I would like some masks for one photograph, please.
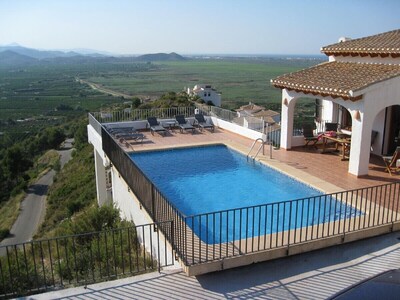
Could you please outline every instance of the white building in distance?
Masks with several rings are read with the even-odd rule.
[[[206,85],[202,84],[200,85],[195,85],[193,89],[188,88],[187,91],[188,95],[193,96],[199,96],[206,104],[210,104],[210,102],[215,106],[221,107],[221,93],[220,93],[214,89],[211,85]]]

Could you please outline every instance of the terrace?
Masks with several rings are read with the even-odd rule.
[[[86,285],[152,271],[166,269],[159,275],[139,275],[138,280],[129,287],[124,280],[118,282],[93,286],[93,293],[118,293],[125,288],[134,290],[143,280],[151,282],[175,281],[182,282],[183,274],[198,275],[270,260],[257,267],[248,266],[244,269],[218,275],[201,275],[198,280],[188,279],[188,284],[204,295],[210,295],[208,288],[216,289],[210,285],[200,288],[198,284],[211,278],[229,276],[238,272],[250,272],[265,277],[262,268],[276,268],[276,264],[287,265],[284,269],[289,269],[293,260],[313,260],[336,251],[324,248],[335,245],[366,255],[362,262],[363,268],[370,268],[369,255],[364,246],[367,242],[347,243],[353,241],[386,234],[400,229],[399,185],[398,175],[392,176],[385,172],[381,158],[371,155],[368,176],[357,178],[347,172],[348,161],[341,161],[336,155],[322,154],[320,149],[297,147],[289,151],[279,148],[279,131],[266,128],[264,133],[234,124],[235,113],[212,107],[198,108],[216,125],[215,132],[201,131],[181,133],[172,127],[164,137],[158,134],[152,135],[145,125],[145,118],[149,115],[156,115],[160,121],[172,119],[175,114],[184,114],[189,120],[193,119],[194,107],[166,110],[134,111],[130,114],[118,113],[89,114],[88,134],[95,151],[96,176],[99,205],[112,202],[120,208],[122,217],[135,221],[136,227],[35,241],[0,248],[0,255],[7,255],[7,264],[0,264],[0,296],[14,296],[79,285]],[[322,191],[324,195],[320,196],[215,212],[203,215],[185,216],[171,203],[131,160],[128,154],[132,152],[215,144],[224,144],[246,155],[254,140],[260,137],[269,139],[270,144],[264,146],[264,153],[260,152],[256,160]],[[210,243],[196,233],[196,226],[213,226],[219,224],[209,220],[227,220],[231,218],[242,218],[244,228],[252,222],[253,228],[267,227],[271,230],[260,235],[251,230],[228,241],[215,239],[216,243]],[[143,142],[117,138],[108,133],[109,128],[135,126],[144,136]],[[389,236],[390,243],[376,250],[377,261],[390,261],[396,235]],[[326,217],[325,213],[335,200],[349,208],[338,213],[351,216],[341,219]],[[301,278],[298,282],[292,282],[287,286],[300,286],[312,282],[313,278],[308,276],[307,267],[292,268],[292,273]],[[338,256],[333,272],[322,272],[320,278],[343,274],[342,265],[348,263]],[[350,280],[345,284],[339,284],[334,287],[324,286],[321,298],[330,295],[356,281]],[[87,293],[79,288],[62,292],[56,292],[47,297],[77,294],[79,298]],[[305,216],[303,208],[307,206],[318,212],[313,220],[297,221]],[[352,278],[359,264],[351,262],[345,273]],[[273,216],[257,219],[256,224],[247,216],[262,215],[269,210]],[[374,272],[387,269],[395,264],[388,264],[381,268],[375,268]],[[251,286],[254,282],[255,274],[245,284]],[[323,203],[323,214],[316,203]],[[332,268],[326,265],[316,264],[320,268]],[[240,228],[234,227],[233,232],[243,232]],[[84,270],[79,266],[82,261],[86,262]],[[226,294],[236,294],[227,287]],[[304,290],[298,290],[295,294],[304,295]],[[293,255],[297,257],[290,260],[284,258]],[[27,280],[15,281],[25,275]],[[322,249],[318,252],[306,253],[316,249]],[[272,230],[275,225],[283,230]],[[270,291],[267,282],[264,291]],[[179,269],[170,273],[169,268]],[[386,240],[385,236],[374,238]],[[376,274],[369,271],[364,274]]]
[[[224,144],[246,155],[254,140],[263,136],[272,143],[279,132],[274,131],[259,132],[234,124],[231,112],[218,109],[218,112],[202,107],[202,113],[208,116],[217,127],[214,133],[209,132],[185,133],[172,129],[164,136],[156,134],[152,135],[145,128],[145,121],[131,116],[124,116],[117,114],[105,116],[113,120],[98,120],[90,114],[89,139],[96,144],[91,131],[97,127],[95,135],[101,133],[102,148],[106,157],[115,173],[112,177],[118,187],[113,193],[113,201],[122,208],[124,217],[134,216],[139,209],[147,216],[141,221],[154,222],[172,221],[174,229],[163,233],[170,246],[166,251],[171,251],[188,275],[195,275],[249,264],[258,261],[273,259],[394,231],[399,229],[400,219],[398,198],[400,186],[396,177],[385,174],[383,163],[380,157],[371,156],[369,175],[359,178],[347,173],[348,161],[340,161],[336,155],[322,154],[320,150],[298,147],[288,151],[265,145],[264,153],[257,156],[256,160],[297,179],[322,191],[323,196],[288,201],[253,207],[244,207],[238,210],[230,210],[195,216],[183,216],[129,158],[128,152],[214,144]],[[270,210],[279,212],[266,220],[259,220],[255,227],[265,227],[282,226],[283,231],[272,231],[268,234],[258,236],[253,231],[227,242],[220,240],[216,243],[205,242],[196,233],[195,226],[219,226],[214,219],[244,218],[246,225],[253,221],[243,216],[259,214]],[[351,218],[338,219],[316,216],[317,221],[307,221],[299,226],[297,221],[290,220],[304,217],[303,207],[318,203],[330,203],[335,200],[350,207]],[[132,143],[126,140],[115,138],[107,132],[107,127],[132,125],[145,135],[143,143]],[[118,178],[122,178],[123,185],[128,187],[126,198],[135,199],[129,205],[127,199],[121,200],[116,196],[121,186]],[[159,116],[161,122],[170,120],[176,112],[152,111],[151,114]],[[194,112],[189,108],[180,108],[190,121]],[[329,209],[328,204],[324,204],[324,212]],[[355,213],[356,209],[361,211],[361,216]],[[284,221],[285,216],[291,216],[288,221]]]

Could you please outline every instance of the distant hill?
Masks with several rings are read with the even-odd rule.
[[[69,57],[79,55],[81,54],[75,52],[69,51],[71,52],[53,51],[45,51],[19,46],[1,46],[0,48],[0,52],[9,51],[10,51],[37,59],[42,59],[58,57]]]
[[[174,52],[168,54],[164,53],[147,54],[135,57],[136,56],[114,56],[95,53],[87,53],[92,50],[86,49],[81,50],[87,54],[80,53],[73,51],[49,51],[27,48],[13,43],[12,45],[0,46],[0,66],[15,66],[19,67],[24,65],[41,64],[70,64],[101,63],[113,63],[111,62],[125,63],[139,61],[143,61],[147,62],[154,61],[181,61],[187,59]]]
[[[187,60],[184,57],[174,52],[168,54],[167,53],[163,53],[147,54],[139,56],[136,59],[140,61],[178,61]]]
[[[23,55],[10,50],[7,50],[0,52],[0,65],[3,66],[17,66],[30,65],[34,64],[38,62],[38,60],[29,56]]]

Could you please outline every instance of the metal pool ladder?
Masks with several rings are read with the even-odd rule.
[[[264,145],[267,144],[268,144],[268,142],[264,141],[264,139],[262,138],[257,138],[253,143],[246,157],[248,161],[249,157],[255,160],[255,159],[259,153],[262,148],[263,150],[263,156],[264,154]],[[256,153],[253,157],[250,155],[254,147],[258,141],[261,141],[261,144]],[[271,148],[270,154],[270,158],[272,158],[272,150]],[[269,143],[270,145],[272,146],[272,143]]]

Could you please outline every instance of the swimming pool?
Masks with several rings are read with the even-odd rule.
[[[257,235],[262,235],[345,218],[359,214],[357,210],[333,199],[324,197],[321,192],[258,162],[248,162],[245,156],[224,145],[210,146],[132,153],[130,157],[177,209],[186,216],[197,216],[187,219],[187,223],[200,239],[208,243],[214,243],[230,241]],[[306,198],[307,200],[288,202],[284,201]],[[221,212],[216,214],[211,212]]]

